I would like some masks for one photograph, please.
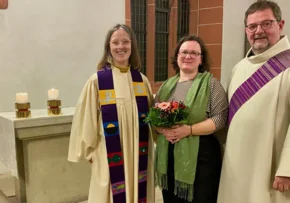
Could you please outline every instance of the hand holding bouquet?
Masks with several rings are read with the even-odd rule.
[[[150,108],[149,112],[147,116],[144,121],[144,122],[149,123],[154,126],[157,127],[169,127],[180,124],[184,124],[187,123],[187,118],[189,114],[189,107],[185,106],[183,102],[177,101],[170,101],[172,102],[168,102],[156,103],[154,107]]]

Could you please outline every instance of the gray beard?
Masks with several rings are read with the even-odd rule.
[[[270,44],[268,43],[266,44],[264,45],[266,46],[260,45],[255,45],[255,43],[252,47],[253,52],[256,54],[260,54],[264,52],[270,48]]]

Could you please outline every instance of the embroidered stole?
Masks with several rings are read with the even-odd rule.
[[[113,75],[112,70],[105,66],[102,71],[98,71],[99,94],[105,138],[111,185],[113,197],[113,203],[126,203],[125,173],[124,172],[124,159],[121,147],[120,138],[120,132],[116,102],[116,96],[114,88]],[[149,109],[149,107],[146,88],[139,71],[131,69],[131,73],[136,101],[138,109],[139,127],[139,148],[138,191],[138,203],[146,203],[147,187],[147,176],[148,154],[148,145],[149,127],[143,121]],[[122,136],[126,139],[127,134]],[[131,90],[123,90],[127,92]]]
[[[234,116],[241,107],[264,86],[282,72],[286,70],[290,65],[290,49],[288,49],[276,55],[271,58],[264,64],[244,82],[234,93],[230,101],[229,110],[229,115],[228,124],[230,125],[231,122]]]

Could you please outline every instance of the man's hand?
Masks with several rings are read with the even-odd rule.
[[[273,184],[273,188],[276,190],[279,190],[280,192],[284,192],[289,190],[290,188],[290,177],[285,177],[277,176],[277,178],[276,176]]]

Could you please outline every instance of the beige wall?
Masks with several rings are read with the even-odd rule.
[[[47,90],[52,87],[59,88],[63,106],[75,106],[76,102],[81,90],[89,76],[95,72],[96,68],[96,64],[99,59],[102,52],[105,35],[109,28],[116,23],[125,23],[125,9],[124,0],[88,0],[84,1],[78,0],[51,0],[47,1],[41,0],[34,0],[16,1],[10,0],[8,9],[0,11],[0,92],[1,96],[0,105],[0,111],[14,111],[15,92],[28,92],[30,101],[33,109],[46,108]],[[0,164],[0,174],[8,171]]]
[[[225,88],[226,87],[228,78],[230,77],[231,70],[236,63],[243,58],[244,52],[244,42],[245,36],[243,20],[244,18],[244,13],[251,3],[255,2],[255,0],[224,0],[223,24],[223,33],[222,56],[222,60],[221,81]]]
[[[283,34],[287,34],[290,39],[290,11],[289,13],[290,5],[290,1],[288,0],[275,0],[275,2],[276,2],[281,6],[282,12],[282,16],[285,21],[285,25]]]
[[[64,106],[75,106],[76,102],[81,90],[89,76],[95,72],[96,68],[96,64],[99,59],[102,52],[105,35],[109,28],[116,23],[125,23],[125,0],[51,0],[47,1],[43,0],[34,0],[16,1],[10,0],[8,9],[0,11],[0,90],[1,96],[0,107],[0,111],[10,111],[14,110],[15,92],[28,92],[31,105],[33,109],[46,108],[47,90],[53,87],[60,89],[60,96]]]
[[[255,0],[224,0],[223,25],[223,33],[222,56],[222,60],[221,81],[225,88],[229,77],[233,66],[244,57],[244,44],[245,36],[243,20],[244,20],[244,14],[247,9]],[[290,6],[290,0],[273,0],[279,4],[282,10],[282,16],[286,22],[284,30],[284,34],[288,34],[290,37],[290,13],[286,10],[289,10]]]

